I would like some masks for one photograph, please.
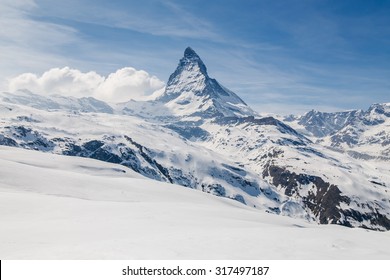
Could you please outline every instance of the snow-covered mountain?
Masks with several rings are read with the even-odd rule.
[[[231,116],[247,116],[255,114],[253,110],[240,98],[236,94],[219,84],[216,80],[209,77],[207,72],[207,68],[201,59],[194,50],[189,47],[184,51],[184,56],[180,61],[178,66],[174,72],[169,78],[165,91],[158,99],[165,104],[175,116],[197,116],[201,118],[217,117],[222,116],[228,117]]]
[[[176,184],[233,199],[264,212],[285,215],[323,224],[336,224],[380,230],[390,230],[390,195],[388,191],[390,179],[390,168],[379,159],[369,162],[355,158],[315,142],[312,134],[302,134],[306,126],[315,129],[331,124],[334,130],[354,124],[354,119],[360,116],[359,112],[341,114],[336,120],[330,116],[324,117],[314,112],[304,120],[290,116],[289,125],[272,117],[262,117],[250,109],[237,95],[223,87],[214,79],[209,78],[206,67],[200,58],[191,48],[187,48],[177,68],[170,77],[166,89],[153,100],[139,102],[135,101],[119,104],[95,103],[100,101],[89,99],[85,109],[82,103],[86,99],[69,98],[47,97],[41,102],[20,99],[21,93],[7,93],[0,104],[0,144],[72,156],[87,157],[125,166],[151,179]],[[387,120],[380,121],[381,115],[386,116],[387,110],[375,110],[365,118],[371,122],[363,125],[385,125]],[[53,108],[51,102],[62,105]],[[295,130],[290,126],[299,126],[300,130]]]
[[[290,116],[284,119],[292,126],[312,138],[312,140],[325,146],[345,152],[354,157],[367,160],[373,159],[390,160],[390,103],[384,103],[382,104],[373,104],[367,111],[359,110],[354,110],[342,112],[330,113],[311,111],[302,116]]]
[[[113,109],[109,105],[102,101],[96,99],[92,97],[81,97],[83,98],[68,97],[57,95],[45,96],[33,93],[25,89],[12,93],[0,92],[0,99],[2,102],[9,103],[24,105],[38,109],[47,110],[72,110],[80,112],[90,112],[113,113]]]
[[[295,125],[299,125],[303,127],[308,135],[316,137],[322,137],[330,135],[334,133],[342,128],[347,125],[353,122],[361,117],[363,113],[361,110],[353,110],[349,111],[332,113],[315,111],[316,110],[312,110],[301,116],[290,116],[284,119],[287,122],[295,122]]]

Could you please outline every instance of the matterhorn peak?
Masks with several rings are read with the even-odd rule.
[[[253,115],[254,113],[236,94],[219,84],[216,80],[209,77],[207,72],[207,68],[200,57],[191,47],[187,47],[184,52],[184,56],[180,60],[178,65],[174,73],[170,75],[164,94],[159,97],[159,100],[165,103],[175,115],[186,116],[214,117],[229,116],[244,116]]]
[[[184,52],[184,57],[189,59],[193,58],[197,58],[200,59],[200,58],[197,54],[191,47],[187,47]]]
[[[194,72],[199,72],[199,74],[203,75],[208,78],[207,69],[205,65],[199,56],[191,47],[187,47],[184,52],[184,56],[183,57],[179,62],[179,64],[175,72],[171,75],[170,80],[176,76],[181,72],[184,70],[188,70]],[[169,80],[168,82],[169,85]]]

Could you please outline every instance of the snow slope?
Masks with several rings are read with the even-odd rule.
[[[386,259],[390,258],[390,233],[354,229],[332,225],[315,225],[291,218],[262,213],[233,200],[214,196],[176,185],[159,182],[144,178],[123,166],[83,158],[62,156],[8,147],[0,146],[0,259],[7,259]]]

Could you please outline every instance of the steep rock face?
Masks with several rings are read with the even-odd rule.
[[[209,77],[207,72],[207,68],[199,56],[189,47],[184,51],[184,56],[180,61],[178,66],[174,72],[169,78],[164,94],[157,99],[165,104],[175,116],[196,116],[204,118],[230,116],[242,116],[253,115],[254,113],[241,98],[231,91],[219,84],[216,80]]]

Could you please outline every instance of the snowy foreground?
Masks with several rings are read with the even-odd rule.
[[[390,259],[390,232],[377,232],[332,225],[317,225],[291,218],[264,213],[229,199],[216,197],[199,191],[147,179],[122,166],[89,159],[62,156],[0,146],[0,259]]]

